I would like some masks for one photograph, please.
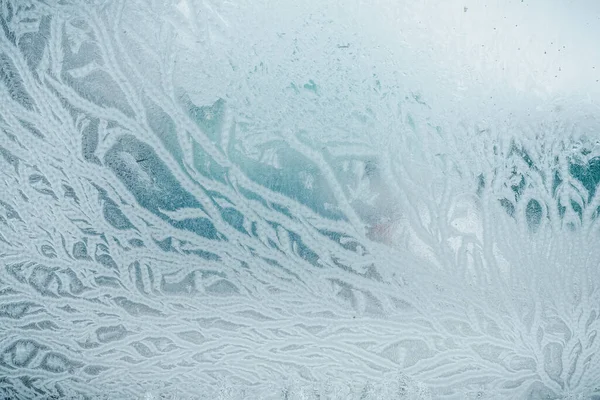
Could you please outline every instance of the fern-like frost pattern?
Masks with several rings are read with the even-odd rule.
[[[2,0],[0,14],[0,397],[14,399],[108,398],[117,399],[600,399],[599,319],[600,135],[591,105],[580,97],[536,100],[514,90],[482,92],[475,108],[461,102],[450,86],[423,87],[440,68],[412,43],[374,45],[375,31],[360,23],[375,13],[350,4],[343,10],[331,2],[281,6],[276,22],[266,15],[270,2],[116,0],[47,2]],[[390,15],[416,15],[418,6],[395,6]],[[401,34],[419,37],[416,19]],[[338,21],[355,21],[362,33]],[[460,5],[460,17],[474,11]]]

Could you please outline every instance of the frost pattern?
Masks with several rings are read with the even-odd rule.
[[[275,22],[263,10],[274,4],[264,2],[176,1],[41,2],[17,0],[0,2],[0,268],[0,394],[6,398],[215,399],[600,399],[599,285],[600,141],[592,103],[577,97],[535,101],[515,92],[481,92],[476,105],[464,103],[446,87],[426,88],[437,66],[422,63],[414,43],[393,54],[372,44],[373,32],[362,26],[364,35],[341,29],[331,18],[372,18],[374,11],[352,6],[340,9],[332,2],[282,7]],[[383,10],[393,15],[417,15],[417,5]],[[404,17],[405,36],[417,37],[416,22]],[[451,55],[468,50],[448,47]]]

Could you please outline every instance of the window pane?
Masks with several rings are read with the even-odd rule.
[[[600,398],[598,345],[599,288],[600,138],[598,115],[600,55],[597,44],[600,4],[590,1],[385,1],[65,0],[58,2],[3,0],[0,9],[0,398],[19,399],[575,399]]]

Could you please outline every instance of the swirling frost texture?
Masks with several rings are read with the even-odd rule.
[[[498,92],[489,79],[480,87],[474,108],[452,95],[455,87],[436,62],[418,64],[430,55],[400,42],[401,55],[377,41],[360,16],[373,17],[374,9],[338,8],[331,4],[285,6],[275,22],[264,12],[269,2],[111,1],[55,3],[3,0],[0,12],[0,395],[11,399],[105,398],[318,399],[521,399],[600,398],[599,321],[600,311],[598,229],[600,166],[599,134],[588,104],[575,99],[535,101],[516,91]],[[419,36],[417,23],[404,16],[404,35]],[[390,16],[416,15],[417,9],[390,9],[380,5]],[[464,48],[445,46],[448,54],[468,54]],[[446,82],[428,91],[424,81]]]

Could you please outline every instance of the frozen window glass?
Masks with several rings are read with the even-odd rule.
[[[594,1],[540,0],[499,1],[475,0],[280,0],[2,0],[0,8],[0,399],[443,399],[600,399],[600,217],[600,51],[598,47],[600,4]]]

